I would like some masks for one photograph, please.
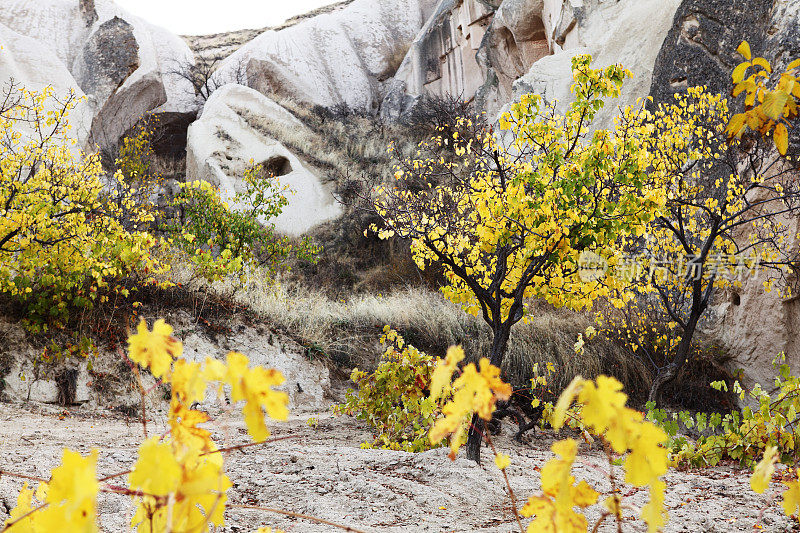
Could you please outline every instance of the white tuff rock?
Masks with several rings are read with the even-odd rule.
[[[328,107],[343,103],[353,108],[364,110],[376,110],[383,97],[382,83],[394,75],[411,42],[424,23],[434,4],[434,0],[355,0],[349,4],[332,12],[319,15],[279,31],[269,30],[250,42],[226,59],[219,72],[220,80],[234,80],[243,65],[246,69],[247,84],[265,94],[273,93],[290,96],[305,102]]]
[[[187,147],[187,180],[205,180],[220,188],[223,198],[230,199],[242,190],[241,175],[252,164],[268,164],[270,168],[277,168],[281,184],[288,185],[292,191],[282,214],[272,220],[278,232],[294,236],[303,234],[316,225],[339,216],[341,208],[313,170],[268,133],[271,128],[300,130],[306,127],[289,112],[270,99],[255,90],[237,84],[229,84],[215,91],[207,102],[199,119],[189,127]]]
[[[198,107],[193,88],[187,80],[172,74],[179,66],[193,63],[193,55],[184,40],[123,10],[111,0],[4,0],[0,13],[0,23],[20,34],[36,40],[50,53],[41,55],[57,58],[89,97],[94,109],[91,141],[105,145],[113,143],[145,113],[195,113]]]

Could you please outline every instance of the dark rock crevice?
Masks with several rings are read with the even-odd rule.
[[[773,0],[684,0],[675,15],[673,23],[656,60],[650,92],[656,103],[672,101],[674,93],[685,91],[687,87],[705,85],[712,91],[727,94],[731,88],[730,72],[742,59],[735,51],[742,40],[748,40],[755,54],[768,57],[776,51],[766,46],[768,30],[772,25]],[[797,31],[783,38],[800,40]]]

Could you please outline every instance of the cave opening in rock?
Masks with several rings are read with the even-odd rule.
[[[498,33],[499,33],[500,41],[503,52],[511,61],[518,77],[524,73],[524,68],[522,58],[515,38],[511,31],[505,27],[501,27]]]
[[[286,157],[280,156],[275,156],[262,163],[261,166],[266,175],[277,177],[283,176],[292,172],[291,162]]]
[[[512,28],[500,24],[492,30],[493,34],[494,51],[491,53],[490,62],[501,77],[501,82],[506,86],[506,90],[510,92],[512,82],[527,73],[531,66],[540,59],[552,53],[545,31],[544,24],[540,16],[533,16],[523,22],[516,25]]]

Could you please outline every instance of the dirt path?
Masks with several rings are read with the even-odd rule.
[[[233,503],[266,506],[308,514],[373,532],[517,531],[500,475],[488,453],[481,468],[462,458],[450,461],[441,449],[418,454],[358,448],[370,434],[348,417],[332,417],[327,413],[297,414],[285,423],[271,425],[274,437],[288,436],[292,438],[232,453],[229,458],[229,474],[234,484],[230,496]],[[0,469],[43,477],[58,463],[64,446],[83,452],[100,447],[99,475],[108,475],[131,468],[143,429],[137,420],[81,409],[64,412],[48,406],[15,406],[0,403],[0,439],[3,451]],[[724,467],[695,472],[670,472],[667,477],[667,504],[671,519],[667,532],[800,531],[796,524],[782,514],[776,502],[749,490],[749,472]],[[497,437],[497,445],[512,457],[512,465],[508,470],[514,490],[523,501],[538,489],[538,470],[548,458],[552,436],[539,436],[526,445],[515,444],[505,435]],[[247,532],[265,524],[295,532],[336,531],[330,527],[255,510],[229,509],[225,532]],[[103,496],[100,506],[102,530],[111,532],[126,531],[132,508],[123,498]],[[588,478],[600,490],[608,490],[594,466],[602,463],[600,456],[587,451],[573,470],[577,478]],[[4,475],[0,480],[0,513],[5,519],[8,507],[14,504],[21,482]],[[248,442],[242,425],[234,422],[215,430],[218,440],[228,445]],[[163,414],[157,414],[149,424],[151,435],[164,430]],[[647,499],[642,490],[627,497],[626,502],[641,506]],[[625,531],[645,531],[643,524],[631,520]],[[320,421],[314,429],[306,422],[312,415]],[[597,518],[597,512],[589,512],[590,522]],[[609,524],[599,531],[613,531]]]

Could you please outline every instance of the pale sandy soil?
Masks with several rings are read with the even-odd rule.
[[[443,449],[417,454],[358,448],[369,435],[360,424],[346,417],[333,417],[327,413],[307,413],[294,415],[288,422],[271,425],[275,437],[289,436],[293,438],[229,454],[229,474],[235,486],[230,492],[231,502],[272,507],[308,514],[371,532],[517,531],[502,480],[488,453],[481,468],[462,458],[450,462]],[[95,446],[101,449],[98,469],[101,476],[129,469],[134,461],[137,444],[143,435],[140,422],[113,414],[78,408],[63,413],[52,406],[16,406],[0,403],[0,441],[3,451],[0,468],[17,473],[46,477],[66,446],[85,453]],[[667,476],[667,504],[671,518],[667,532],[799,531],[797,524],[781,514],[776,500],[750,492],[747,472],[726,467],[693,472],[670,472]],[[543,434],[525,445],[515,444],[505,435],[496,438],[497,445],[513,458],[509,472],[513,488],[522,500],[538,490],[539,469],[550,456],[551,435]],[[330,527],[256,510],[228,509],[224,532],[252,531],[259,526],[268,525],[295,532],[336,531]],[[102,496],[100,508],[103,531],[127,531],[131,508],[123,498]],[[576,477],[590,479],[599,490],[609,490],[595,467],[603,463],[599,455],[590,450],[584,452],[574,470]],[[13,504],[22,481],[4,475],[0,480],[0,513],[4,520],[9,505]],[[227,445],[247,442],[243,427],[232,416],[232,422],[215,430],[219,442]],[[152,433],[163,431],[163,414],[155,414],[147,429]],[[635,506],[645,503],[645,492],[632,491],[625,501]],[[625,531],[646,531],[642,524],[632,520],[625,524]],[[315,429],[305,422],[312,415],[320,420]],[[590,521],[597,518],[599,511],[589,510]],[[776,494],[779,486],[776,482],[770,490]],[[603,525],[599,531],[616,531]]]

